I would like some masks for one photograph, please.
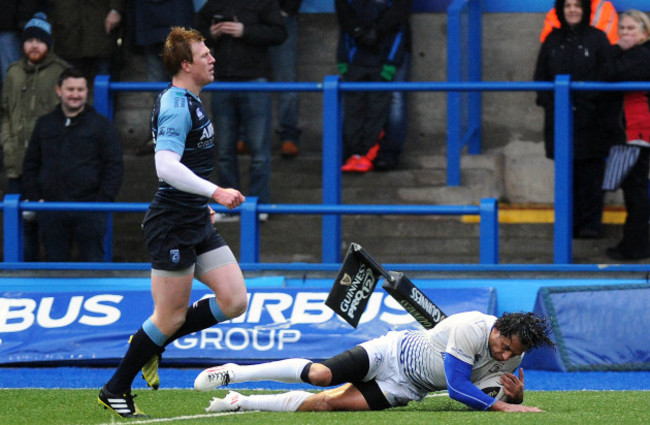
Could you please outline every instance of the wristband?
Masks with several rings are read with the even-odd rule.
[[[216,201],[216,196],[218,189],[219,191],[219,186],[216,186],[216,188],[213,193],[212,192],[211,199],[212,199]]]

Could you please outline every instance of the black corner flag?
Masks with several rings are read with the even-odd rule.
[[[325,303],[327,305],[351,325],[356,328],[368,302],[370,296],[373,292],[378,281],[381,276],[392,282],[393,277],[383,266],[376,261],[358,244],[352,243],[347,252],[340,270]]]
[[[405,308],[405,310],[413,316],[426,330],[434,327],[447,317],[438,306],[434,303],[412,283],[408,277],[402,273],[390,271],[394,279],[384,281],[382,287]]]
[[[447,317],[444,312],[413,284],[407,276],[400,272],[388,271],[358,244],[352,243],[347,252],[340,270],[325,303],[329,307],[351,325],[356,328],[378,281],[381,276],[385,277],[382,287],[409,313],[426,329],[431,329]]]

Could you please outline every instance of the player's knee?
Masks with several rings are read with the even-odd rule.
[[[308,377],[311,384],[317,386],[328,386],[331,382],[332,378],[332,374],[331,370],[327,367],[319,363],[313,363],[309,371]]]
[[[298,411],[334,411],[333,405],[331,401],[331,396],[326,393],[322,392],[314,395],[306,400],[298,409]]]
[[[174,334],[185,322],[186,317],[184,312],[177,312],[179,313],[161,315],[154,312],[153,318],[159,331],[168,336]]]
[[[222,307],[223,313],[229,318],[234,318],[239,316],[245,313],[248,306],[247,297],[242,297],[244,298],[239,298],[230,300],[230,302],[226,305]]]

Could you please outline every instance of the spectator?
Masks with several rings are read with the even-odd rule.
[[[340,28],[340,36],[337,51],[337,60],[340,71],[345,81],[362,82],[393,81],[397,68],[402,63],[404,50],[404,33],[412,0],[396,0],[391,3],[380,0],[336,0],[335,5]],[[344,99],[343,148],[345,162],[341,170],[348,172],[366,172],[373,169],[373,162],[378,148],[376,144],[387,120],[391,99],[391,92],[383,91],[369,92],[348,92]]]
[[[79,70],[70,67],[61,73],[56,86],[56,92],[62,103],[52,111],[37,120],[24,160],[24,180],[26,196],[32,200],[74,202],[113,202],[121,185],[123,174],[122,154],[117,134],[109,120],[87,104],[88,87],[87,80]],[[106,214],[62,211],[38,214],[41,238],[45,249],[46,261],[71,261],[72,242],[77,244],[79,261],[102,262],[104,253],[103,244],[107,221]]]
[[[144,55],[146,62],[146,69],[147,81],[157,82],[170,80],[170,76],[166,74],[162,60],[161,52],[166,38],[172,26],[187,27],[192,25],[194,18],[194,6],[192,0],[160,0],[155,2],[143,0],[135,0],[134,19],[135,43],[143,48]]]
[[[8,193],[15,193],[25,195],[23,175],[23,158],[37,118],[52,110],[59,103],[55,89],[58,77],[68,64],[51,51],[52,43],[51,26],[44,13],[38,13],[25,25],[22,37],[22,59],[10,65],[4,82],[2,96],[2,129],[1,140],[4,158],[4,165],[8,180]],[[24,223],[24,261],[37,261],[39,257],[38,225],[33,219],[33,213],[26,212],[25,216],[30,219]]]
[[[605,32],[611,44],[615,44],[618,39],[618,15],[612,3],[608,1],[598,0],[592,0],[591,4],[590,25]],[[561,23],[554,7],[547,14],[545,19],[544,26],[540,35],[540,42],[544,42],[553,29],[560,28]]]
[[[280,44],[286,40],[286,32],[278,5],[276,0],[209,0],[197,14],[197,28],[206,38],[206,43],[212,50],[215,60],[215,81],[228,82],[267,82],[270,75],[271,66],[269,47]],[[218,185],[240,189],[240,183],[236,149],[240,125],[244,127],[246,141],[251,154],[249,195],[258,197],[259,203],[268,203],[270,199],[270,146],[272,117],[270,93],[241,91],[231,92],[217,91],[212,93],[212,108],[218,152]]]
[[[111,75],[114,71],[112,63],[118,47],[119,29],[124,9],[125,0],[48,0],[54,29],[54,44],[56,53],[82,72],[92,87],[96,75]]]
[[[302,0],[279,0],[279,5],[287,32],[287,38],[284,43],[270,48],[271,61],[273,80],[281,82],[295,82],[297,77],[298,33],[298,16]],[[278,92],[278,108],[277,119],[279,127],[278,131],[281,142],[281,157],[286,158],[293,158],[299,154],[300,138],[301,131],[298,127],[299,103],[299,97],[297,92]]]
[[[387,121],[384,127],[384,131],[383,136],[379,142],[379,149],[376,157],[373,161],[374,169],[378,171],[388,171],[396,169],[398,165],[401,152],[408,133],[408,115],[407,92],[403,91],[392,91],[391,98],[390,108]],[[407,22],[404,33],[404,46],[405,46],[402,64],[398,67],[393,81],[398,82],[410,81],[411,47],[411,32],[410,23]]]
[[[146,80],[152,82],[170,81],[170,77],[166,72],[162,60],[162,51],[165,39],[170,32],[171,27],[189,27],[193,24],[195,13],[193,0],[160,0],[155,2],[143,0],[134,0],[133,25],[135,44],[142,47],[146,65]],[[136,155],[148,155],[154,153],[153,139],[149,137],[136,150]],[[155,93],[152,102],[156,99]]]
[[[8,0],[3,3],[3,12],[0,16],[0,67],[1,77],[0,84],[4,81],[8,67],[12,63],[19,60],[21,56],[21,33],[23,28],[27,21],[36,10],[36,0]]]
[[[602,184],[605,166],[605,159],[612,141],[600,122],[602,110],[606,109],[605,103],[597,92],[575,92],[573,100],[574,105],[573,208],[573,236],[577,238],[593,239],[602,237],[602,218],[604,199]],[[569,74],[574,81],[602,81],[606,76],[611,46],[604,32],[589,25],[590,7],[590,0],[556,0],[555,9],[561,23],[561,28],[553,30],[541,47],[538,57],[534,77],[534,81],[553,81],[558,74]],[[545,111],[544,132],[546,157],[554,159],[554,99],[551,91],[538,92],[536,102]]]
[[[648,92],[638,91],[618,94],[619,105],[623,105],[623,121],[627,135],[625,146],[613,145],[608,164],[606,176],[610,175],[609,171],[623,164],[613,159],[618,158],[617,151],[623,153],[622,158],[632,155],[638,159],[629,163],[628,173],[619,183],[623,190],[627,214],[620,243],[607,249],[606,255],[615,260],[638,260],[650,257],[649,230],[650,203],[648,193],[648,176],[650,169],[650,97]],[[637,10],[630,10],[621,14],[618,43],[615,49],[612,71],[614,79],[620,81],[650,81],[650,20],[646,14]],[[605,189],[615,190],[619,184],[613,184]]]

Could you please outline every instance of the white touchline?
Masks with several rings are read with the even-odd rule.
[[[436,393],[431,393],[426,395],[425,398],[440,397],[444,397],[448,396],[448,392],[444,391],[446,392]]]
[[[190,415],[174,417],[167,418],[147,419],[130,421],[129,423],[134,424],[145,424],[160,423],[176,421],[180,421],[203,418],[216,417],[230,415],[251,413],[260,412],[258,411],[245,411],[243,412],[232,412],[214,413],[208,414]],[[104,423],[99,425],[115,425],[117,422],[110,422],[108,423]]]

